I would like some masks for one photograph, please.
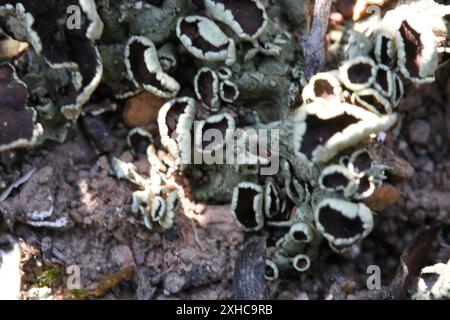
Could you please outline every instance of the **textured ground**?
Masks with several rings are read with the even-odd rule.
[[[64,271],[64,267],[77,264],[81,269],[83,289],[95,289],[101,279],[128,266],[133,266],[136,272],[106,294],[104,298],[230,298],[234,263],[244,237],[232,219],[227,206],[196,206],[194,212],[186,215],[181,212],[177,215],[174,229],[164,232],[157,229],[149,231],[144,228],[140,219],[130,212],[131,189],[127,184],[116,180],[109,165],[110,154],[100,154],[88,143],[79,129],[75,126],[71,131],[69,141],[63,145],[47,146],[28,155],[20,171],[25,174],[32,168],[38,169],[32,178],[2,204],[3,208],[7,207],[18,215],[26,209],[45,209],[47,197],[52,197],[55,217],[68,217],[71,222],[66,229],[56,231],[32,227],[20,222],[15,224],[13,234],[20,238],[25,255],[22,268],[24,273],[23,293],[25,297],[40,295],[47,296],[50,291],[31,289],[45,272],[55,267]],[[424,226],[438,224],[442,229],[434,260],[448,256],[450,239],[450,161],[446,144],[450,135],[449,98],[448,67],[440,73],[438,83],[420,88],[410,88],[409,97],[401,107],[405,121],[393,145],[398,155],[409,162],[415,169],[413,176],[406,181],[393,181],[402,196],[397,204],[379,213],[375,230],[367,239],[347,253],[339,256],[325,249],[313,271],[306,275],[291,277],[269,284],[269,295],[274,298],[305,299],[350,297],[365,287],[367,265],[378,264],[382,271],[382,283],[387,285],[394,278],[402,251],[412,242],[414,237]],[[68,276],[64,274],[53,283],[50,298],[62,298],[70,296],[64,282]],[[121,158],[133,160],[142,173],[148,172],[148,165],[144,158],[134,157],[125,151]],[[120,139],[121,130],[114,133]],[[115,152],[124,147],[119,144]]]
[[[126,151],[124,143],[124,128],[119,125],[111,132],[114,147],[112,152],[100,152],[87,140],[81,124],[71,127],[68,141],[62,145],[47,145],[22,156],[22,164],[13,168],[8,179],[11,183],[32,169],[37,169],[31,179],[10,195],[0,206],[15,214],[4,218],[0,233],[13,235],[20,243],[23,253],[21,268],[23,278],[22,293],[23,298],[42,298],[59,299],[70,298],[73,293],[67,290],[65,268],[72,265],[80,266],[82,287],[87,290],[96,290],[105,278],[118,280],[98,296],[109,299],[162,299],[175,298],[198,299],[225,299],[231,297],[234,263],[245,237],[232,219],[227,206],[192,205],[189,212],[181,212],[176,216],[174,228],[165,232],[158,229],[148,231],[142,224],[142,219],[132,214],[130,208],[132,187],[116,180],[109,164],[114,155],[134,162],[142,174],[148,173],[148,164],[143,157],[134,157]],[[277,299],[339,299],[366,298],[367,267],[374,264],[381,267],[382,285],[389,285],[395,277],[402,253],[425,226],[437,226],[441,229],[436,243],[430,244],[431,262],[446,261],[450,256],[450,161],[448,143],[450,136],[450,66],[446,66],[439,73],[436,83],[419,88],[409,87],[407,98],[400,107],[403,123],[389,143],[396,154],[415,169],[410,179],[388,181],[401,193],[398,203],[379,212],[374,230],[368,238],[345,254],[338,255],[325,248],[310,273],[290,277],[268,284],[269,297]],[[23,212],[48,210],[53,205],[53,219],[66,218],[69,222],[66,228],[59,230],[37,228],[26,225],[27,218]],[[114,273],[132,266],[134,271],[123,276]],[[15,226],[9,229],[6,224],[13,220]]]

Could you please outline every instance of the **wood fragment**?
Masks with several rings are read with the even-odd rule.
[[[36,172],[36,168],[33,168],[27,173],[9,186],[7,189],[0,194],[0,202],[2,202],[6,200],[9,196],[13,190],[19,187],[23,184],[27,182],[33,175]]]
[[[262,300],[267,299],[266,287],[264,274],[265,270],[266,240],[262,237],[256,236],[250,236],[246,242],[236,261],[233,288],[234,298],[240,300]]]
[[[391,184],[386,183],[381,186],[375,190],[374,194],[365,200],[364,203],[371,209],[375,211],[381,211],[385,210],[391,206],[395,205],[400,199],[400,194],[398,190]]]
[[[92,292],[92,296],[97,297],[102,297],[106,295],[109,291],[116,287],[122,282],[130,278],[134,273],[134,266],[129,266],[115,273],[108,275],[100,281],[95,291]]]
[[[409,161],[406,160],[395,154],[393,150],[386,147],[382,147],[380,156],[382,157],[383,164],[390,168],[388,171],[398,180],[407,180],[411,178],[415,172],[414,168]]]
[[[314,16],[311,30],[309,35],[300,39],[300,45],[303,53],[304,63],[304,72],[307,82],[315,74],[323,70],[325,65],[325,35],[327,30],[331,7],[331,0],[316,0],[314,8]]]
[[[439,229],[436,226],[431,228],[427,228],[418,235],[412,244],[405,249],[400,259],[400,265],[394,278],[389,287],[390,296],[394,299],[404,299],[408,289],[412,283],[413,279],[419,276],[421,269],[427,265],[429,258],[430,252],[432,252],[432,246],[437,237]]]

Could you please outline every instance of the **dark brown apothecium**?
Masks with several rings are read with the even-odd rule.
[[[34,144],[38,136],[42,130],[40,125],[34,125],[34,111],[26,107],[29,94],[26,85],[17,78],[14,68],[8,64],[0,66],[0,108],[1,112],[0,123],[0,152],[18,148],[28,147]]]

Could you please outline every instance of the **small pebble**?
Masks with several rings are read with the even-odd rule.
[[[427,121],[421,120],[417,120],[413,122],[412,122],[409,127],[409,139],[414,143],[423,145],[426,144],[429,138],[431,132],[431,128],[429,123]]]
[[[157,121],[158,113],[160,109],[166,101],[165,100],[147,92],[144,92],[140,94],[132,97],[127,100],[124,107],[123,117],[124,121],[127,126],[132,128],[145,126],[149,124]]]

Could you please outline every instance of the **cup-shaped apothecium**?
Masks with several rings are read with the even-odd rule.
[[[380,64],[377,67],[376,80],[374,83],[374,88],[386,98],[388,98],[392,97],[394,90],[394,74],[391,70],[389,66]]]
[[[225,80],[220,83],[220,97],[224,102],[231,103],[235,102],[239,96],[240,93],[238,88],[236,84],[235,84],[229,80]]]
[[[386,98],[378,91],[369,87],[368,89],[364,89],[360,91],[353,93],[351,98],[354,105],[359,106],[369,111],[379,115],[392,113],[391,102]]]
[[[0,129],[0,152],[20,148],[30,147],[36,143],[36,139],[42,134],[42,127],[34,122],[36,117],[34,110],[26,107],[29,96],[28,88],[17,76],[14,68],[11,64],[0,65],[0,110],[1,114]]]
[[[357,187],[357,183],[354,176],[349,169],[344,166],[340,165],[331,165],[324,168],[321,173],[319,179],[319,185],[324,189],[332,191],[337,191],[341,192],[346,196],[350,196],[356,191]]]
[[[132,80],[136,87],[140,87],[149,92],[161,98],[171,98],[176,96],[180,90],[180,86],[176,80],[164,72],[161,66],[157,50],[153,42],[149,39],[142,36],[134,36],[129,39],[125,48],[125,64],[127,69],[128,77]]]
[[[102,59],[94,41],[100,38],[103,31],[103,24],[97,12],[95,0],[80,0],[76,1],[62,0],[55,3],[45,3],[38,5],[33,0],[10,1],[6,0],[0,3],[0,13],[2,17],[2,23],[3,31],[18,41],[28,42],[37,54],[43,56],[48,66],[54,70],[65,69],[71,73],[71,82],[66,90],[71,93],[61,101],[58,106],[62,113],[67,119],[74,120],[80,115],[82,106],[87,102],[99,84],[103,73]],[[79,28],[60,28],[58,22],[67,17],[67,7],[76,3],[80,9],[81,18]]]
[[[193,99],[188,97],[174,98],[163,105],[158,114],[158,126],[162,144],[175,159],[181,159],[191,154],[191,132],[193,127],[196,111],[196,101]]]
[[[228,65],[234,64],[236,60],[236,50],[234,40],[230,38],[219,28],[215,22],[205,17],[199,16],[188,16],[179,19],[176,30],[178,37],[186,49],[194,56],[199,59],[207,61],[223,61]]]
[[[268,281],[272,281],[278,279],[279,275],[279,270],[277,265],[274,261],[270,259],[266,259],[265,262],[265,279]]]
[[[356,176],[369,172],[370,170],[373,166],[374,162],[370,153],[367,149],[358,149],[353,152],[350,157],[348,163],[348,167],[351,172]]]
[[[262,228],[264,224],[263,202],[264,196],[263,187],[251,182],[240,182],[233,192],[231,210],[231,211],[237,222],[245,231],[256,231]]]
[[[345,200],[332,198],[325,198],[316,206],[314,214],[315,216],[316,229],[330,242],[337,246],[345,245],[346,246],[353,244],[365,237],[370,233],[373,227],[373,216],[371,211],[368,207],[361,203],[354,203]]]
[[[207,120],[197,121],[195,125],[195,147],[197,152],[210,155],[218,151],[224,151],[225,145],[234,138],[235,121],[232,115],[227,113],[220,113],[208,117]]]
[[[194,79],[194,87],[197,99],[201,102],[206,109],[215,112],[219,110],[220,106],[219,83],[219,78],[217,72],[209,68],[204,67],[199,70],[196,75]]]
[[[264,5],[258,0],[229,0],[225,1],[221,0],[205,0],[204,3],[208,11],[215,19],[228,25],[240,38],[248,41],[252,41],[258,38],[265,29],[268,22],[268,17]]]
[[[333,158],[341,151],[347,148],[354,146],[371,135],[388,129],[396,122],[397,118],[396,114],[378,115],[374,113],[357,106],[346,103],[342,103],[338,104],[325,101],[316,101],[316,102],[304,105],[298,109],[296,119],[296,125],[293,138],[296,155],[301,159],[308,162],[319,163],[323,163]]]
[[[134,128],[128,133],[127,138],[127,143],[131,150],[134,154],[146,154],[148,146],[152,144],[154,141],[152,135],[146,130],[142,128]]]
[[[394,41],[395,39],[391,33],[387,32],[380,31],[375,34],[375,42],[374,53],[376,62],[380,65],[385,65],[391,68],[395,67],[396,63],[396,53]]]
[[[311,263],[309,256],[304,254],[298,254],[300,255],[296,255],[293,259],[292,264],[295,270],[299,272],[304,272],[310,269]]]
[[[339,77],[341,82],[349,89],[354,91],[358,91],[369,87],[375,82],[376,76],[376,64],[373,60],[369,58],[364,56],[360,56],[350,60],[345,61],[339,69]]]
[[[264,210],[265,216],[269,219],[277,215],[279,212],[281,208],[281,202],[278,188],[277,188],[276,184],[275,184],[271,182],[267,182],[264,187]]]
[[[342,91],[342,87],[340,82],[336,76],[334,72],[322,72],[313,76],[308,83],[304,88],[302,92],[302,97],[303,101],[307,103],[313,101],[317,99],[323,99],[332,101],[339,102],[343,101]]]

